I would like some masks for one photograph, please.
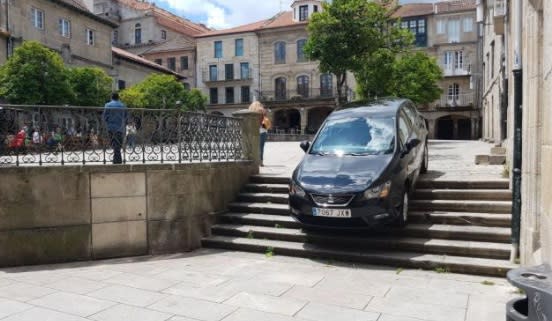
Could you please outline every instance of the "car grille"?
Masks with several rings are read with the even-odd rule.
[[[337,195],[331,194],[327,195],[319,194],[311,194],[311,196],[313,200],[317,205],[322,206],[346,206],[350,203],[354,196],[355,195],[349,194],[343,194]]]

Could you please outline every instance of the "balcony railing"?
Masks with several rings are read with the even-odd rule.
[[[58,107],[48,106],[0,106],[0,166],[82,165],[87,164],[110,164],[114,157],[114,148],[120,148],[123,164],[232,161],[242,159],[242,143],[241,120],[237,118],[161,109],[131,109],[110,112],[110,117],[121,121],[121,134],[111,134],[102,113],[105,108]]]
[[[464,93],[456,95],[442,95],[440,99],[437,103],[438,107],[446,108],[463,107],[469,107],[473,106],[474,100],[474,93],[470,92],[468,93]]]
[[[467,76],[471,75],[471,64],[467,63],[465,63],[460,66],[455,66],[451,64],[448,65],[442,64],[441,67],[443,71],[443,75],[446,77],[455,76]]]
[[[316,88],[307,88],[303,89],[290,90],[268,91],[264,91],[264,90],[259,93],[259,101],[295,101],[312,99],[316,99],[335,98],[337,95],[337,91],[333,88],[324,89]]]
[[[235,73],[232,75],[227,75],[223,70],[217,72],[216,77],[208,71],[203,70],[202,76],[203,82],[207,83],[218,82],[227,82],[248,81],[252,81],[253,73],[253,69],[249,68],[248,72],[247,72],[242,75],[241,72]]]

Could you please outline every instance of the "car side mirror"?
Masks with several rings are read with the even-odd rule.
[[[409,153],[412,149],[419,145],[421,142],[420,140],[416,138],[412,138],[405,144],[405,148],[402,153],[402,156],[404,156]]]
[[[308,150],[310,146],[310,142],[308,141],[302,141],[300,144],[301,150],[302,148],[305,153],[308,151]]]

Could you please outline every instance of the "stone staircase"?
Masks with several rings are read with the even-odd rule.
[[[245,186],[235,202],[230,204],[228,212],[220,216],[217,223],[212,228],[212,236],[203,239],[202,243],[206,247],[257,252],[271,252],[275,254],[315,258],[325,260],[340,260],[405,267],[485,275],[503,276],[516,265],[509,262],[510,253],[511,195],[507,180],[479,181],[437,181],[423,180],[418,183],[417,190],[410,205],[409,224],[403,229],[388,228],[380,231],[345,231],[305,230],[289,215],[288,202],[288,178],[265,176],[253,176],[250,183]]]

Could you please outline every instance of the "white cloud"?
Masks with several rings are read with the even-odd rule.
[[[290,10],[291,0],[195,0],[160,0],[167,3],[171,8],[187,18],[191,18],[200,16],[205,18],[201,22],[206,24],[210,27],[218,29],[227,28],[249,23],[269,18],[276,14],[280,9],[280,2],[282,2],[282,10]]]

